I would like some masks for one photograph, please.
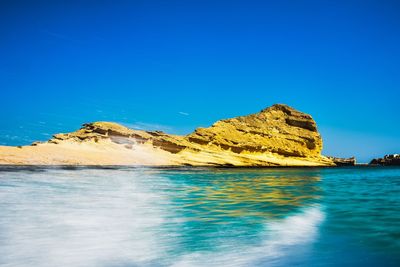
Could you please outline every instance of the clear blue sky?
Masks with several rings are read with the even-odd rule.
[[[380,0],[374,1],[284,1],[62,1],[9,1],[0,1],[0,86],[1,90],[0,143],[8,145],[27,144],[35,140],[47,140],[51,134],[75,130],[84,122],[103,120],[120,122],[136,127],[165,130],[174,133],[188,133],[198,126],[208,126],[218,119],[253,113],[275,103],[285,103],[312,115],[317,122],[325,143],[324,154],[340,156],[357,156],[361,162],[386,153],[400,153],[400,2]]]

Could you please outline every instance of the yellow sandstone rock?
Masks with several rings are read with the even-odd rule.
[[[39,164],[94,165],[128,165],[173,166],[185,165],[200,166],[330,166],[334,165],[333,161],[321,155],[322,141],[315,122],[310,115],[302,113],[286,105],[276,104],[255,114],[218,121],[208,128],[199,128],[189,135],[183,136],[170,135],[159,131],[147,131],[130,129],[124,126],[110,122],[97,122],[84,124],[82,128],[72,133],[54,135],[52,139],[44,143],[37,143],[33,146],[14,147],[0,146],[0,164]]]

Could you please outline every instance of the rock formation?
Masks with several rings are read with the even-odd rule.
[[[392,166],[400,166],[400,154],[389,154],[391,155],[386,155],[382,158],[377,158],[372,160],[369,164],[371,165],[375,165]]]
[[[310,115],[302,113],[286,105],[276,104],[255,114],[217,121],[210,127],[197,129],[191,134],[184,136],[171,135],[160,131],[147,131],[130,129],[124,126],[110,122],[97,122],[84,124],[82,128],[72,133],[54,135],[52,139],[44,143],[37,143],[17,149],[13,147],[0,147],[0,164],[41,164],[122,165],[163,165],[167,166],[180,165],[207,166],[330,166],[335,165],[332,159],[321,156],[322,140],[317,130],[316,124]]]
[[[336,166],[355,166],[356,164],[356,158],[354,157],[347,158],[331,157],[328,156],[328,158],[334,162]]]

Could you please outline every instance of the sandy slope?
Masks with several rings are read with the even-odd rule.
[[[39,165],[129,165],[176,165],[168,152],[148,146],[139,146],[134,149],[127,149],[111,142],[98,143],[84,142],[86,143],[67,142],[69,141],[58,144],[45,143],[35,146],[22,146],[21,148],[15,147],[0,146],[0,164],[16,164]]]

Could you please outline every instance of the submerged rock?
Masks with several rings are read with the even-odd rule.
[[[199,128],[189,135],[183,136],[172,135],[159,131],[147,131],[130,129],[120,124],[109,122],[97,122],[84,124],[82,128],[72,133],[57,134],[45,144],[41,144],[35,147],[39,151],[41,147],[43,151],[46,144],[58,147],[63,159],[62,163],[69,165],[68,150],[71,146],[76,150],[81,150],[81,156],[75,157],[72,162],[82,164],[92,164],[96,158],[100,158],[98,164],[130,164],[140,164],[144,159],[147,165],[188,165],[237,166],[330,166],[335,165],[335,158],[328,158],[321,155],[322,145],[322,139],[317,129],[316,123],[310,115],[303,113],[283,104],[276,104],[257,113],[218,121],[208,128]],[[41,163],[46,165],[46,160],[52,163],[60,161],[58,156],[46,152]],[[336,160],[336,164],[340,165],[343,161]],[[119,157],[118,150],[124,158]],[[0,159],[5,156],[0,153]],[[93,160],[87,163],[87,158]],[[90,145],[89,149],[83,145]]]
[[[372,160],[369,164],[371,165],[375,165],[392,166],[400,166],[400,154],[388,154],[390,155],[386,155],[382,158],[377,158]]]

